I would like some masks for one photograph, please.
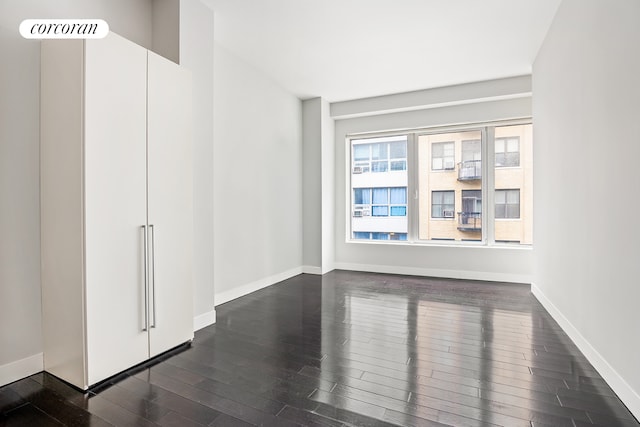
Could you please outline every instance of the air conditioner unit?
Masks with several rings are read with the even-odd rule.
[[[362,217],[363,215],[363,211],[361,210],[355,210],[353,213],[353,217]]]
[[[453,170],[455,169],[455,165],[454,162],[450,161],[446,161],[444,167],[445,170]]]
[[[448,218],[453,218],[454,216],[454,211],[448,210],[444,210],[443,213],[443,217]]]
[[[355,166],[357,167],[353,167],[353,174],[359,174],[363,173],[363,168],[359,166]]]

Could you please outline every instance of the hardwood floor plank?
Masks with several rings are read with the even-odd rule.
[[[197,331],[193,343],[178,353],[165,354],[154,363],[117,376],[90,393],[83,393],[48,374],[41,373],[0,388],[0,426],[134,426],[324,426],[427,426],[434,427],[521,426],[525,427],[564,426],[640,426],[638,422],[564,332],[531,294],[529,286],[487,282],[337,271],[320,276],[300,275],[216,307],[218,323]]]

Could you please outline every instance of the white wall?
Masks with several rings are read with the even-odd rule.
[[[321,177],[322,193],[322,256],[321,273],[324,274],[335,269],[335,230],[336,226],[335,205],[335,126],[335,122],[330,115],[330,104],[325,100],[321,100],[320,107],[320,115],[322,119],[321,126],[321,153],[322,173]]]
[[[193,270],[195,328],[199,329],[215,322],[214,297],[214,226],[213,199],[214,195],[213,170],[213,136],[214,46],[214,15],[212,10],[201,2],[196,0],[181,0],[180,4],[179,17],[180,22],[179,53],[179,64],[192,71],[193,91],[193,161],[194,175],[193,179],[194,207],[194,272]]]
[[[303,126],[303,214],[304,221],[303,226],[303,264],[306,272],[320,272],[322,264],[322,166],[323,165],[321,148],[322,138],[322,119],[321,114],[322,98],[313,98],[302,102]]]
[[[111,29],[146,47],[151,47],[151,0],[58,0],[54,2],[45,0],[1,0],[0,6],[0,117],[0,385],[42,369],[40,270],[39,161],[39,89],[40,41],[22,39],[18,32],[19,23],[26,18],[75,18],[100,17],[108,22]]]
[[[636,0],[564,0],[533,66],[534,163],[534,292],[636,416],[640,418],[640,371],[639,367],[640,295],[640,229],[636,224],[640,203],[638,196],[638,160],[640,156],[640,84],[640,26],[636,23],[640,13],[640,3]]]
[[[335,203],[335,172],[334,121],[330,116],[330,104],[322,98],[313,98],[302,102],[303,114],[303,227],[303,269],[305,273],[318,274],[323,274],[334,269],[335,253],[335,219],[334,215]]]
[[[214,251],[216,305],[301,272],[303,247],[302,208],[302,110],[300,100],[283,89],[262,74],[216,43],[214,68]]]
[[[473,85],[464,85],[469,89],[470,99],[464,100],[460,98],[459,88],[455,85],[448,94],[445,87],[437,89],[437,97],[429,96],[428,91],[420,91],[417,98],[415,93],[407,94],[408,112],[398,95],[373,98],[371,106],[362,100],[354,101],[354,105],[340,103],[339,107],[332,105],[332,114],[351,118],[336,120],[335,127],[335,202],[335,249],[336,268],[418,275],[529,283],[531,276],[531,250],[526,247],[465,247],[459,246],[346,242],[347,228],[350,220],[347,208],[347,167],[346,136],[353,133],[392,130],[520,118],[531,117],[530,79],[526,76],[513,79],[506,79],[478,83],[479,89],[474,91]],[[376,115],[376,109],[401,112]],[[416,102],[421,98],[425,102],[419,110]],[[427,104],[435,99],[436,104]],[[363,111],[372,115],[362,115]]]

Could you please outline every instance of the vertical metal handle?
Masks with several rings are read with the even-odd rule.
[[[147,241],[147,229],[146,225],[142,225],[142,229],[144,230],[144,305],[145,309],[144,314],[144,327],[141,331],[148,331],[148,273],[147,256],[148,252]]]
[[[151,260],[151,268],[152,276],[151,280],[152,298],[152,303],[153,323],[151,324],[151,328],[156,328],[156,312],[155,277],[155,241],[154,226],[152,223],[149,227],[151,234],[151,249],[152,253]]]

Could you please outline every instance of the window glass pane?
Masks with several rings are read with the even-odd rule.
[[[435,191],[432,194],[432,203],[435,204],[442,204],[443,202],[444,193],[443,192],[439,192]]]
[[[432,144],[431,154],[432,160],[432,170],[448,170],[454,168],[455,155],[455,146],[454,142],[451,142],[437,142]]]
[[[388,204],[388,189],[386,188],[374,188],[373,191],[373,204]]]
[[[354,189],[354,204],[358,205],[363,204],[370,204],[369,197],[370,193],[370,189],[364,189],[356,188],[358,189]]]
[[[481,160],[481,140],[468,140],[466,141],[462,141],[462,162],[465,162],[477,160]]]
[[[375,240],[388,240],[389,238],[389,234],[387,233],[376,232],[372,233],[372,239]]]
[[[406,188],[402,187],[397,187],[399,188],[391,188],[390,191],[390,204],[406,204],[407,200],[406,197]]]
[[[407,146],[406,142],[394,142],[390,144],[390,157],[393,159],[402,159],[407,157]]]
[[[483,210],[489,208],[489,214],[497,220],[488,228],[496,233],[490,241],[524,244],[531,244],[531,168],[531,124],[526,125],[490,126],[480,129],[424,134],[417,132],[411,136],[416,146],[408,147],[408,136],[382,136],[351,141],[351,169],[348,175],[352,190],[351,235],[354,239],[374,238],[394,240],[407,239],[410,234],[408,216],[414,214],[408,210],[408,193],[416,194],[416,238],[423,240],[485,241],[482,228]],[[482,178],[486,143],[495,148],[495,157],[489,160],[495,167],[490,190],[495,196],[495,205],[483,209]],[[409,189],[407,170],[415,166],[416,188]],[[409,152],[416,154],[416,158],[407,159]]]
[[[351,214],[351,238],[356,239],[372,239],[375,232],[377,239],[389,240],[389,233],[408,233],[407,187],[408,183],[407,135],[396,135],[353,140],[351,142],[351,171],[349,177],[353,196]]]
[[[454,203],[454,192],[452,191],[448,191],[441,194],[443,194],[443,204],[449,205],[453,205]]]
[[[454,156],[454,143],[445,143],[444,146],[444,156],[446,157],[450,157]]]
[[[372,215],[375,216],[388,216],[388,206],[373,206],[372,209]]]
[[[454,205],[455,191],[434,191],[432,194],[432,208],[431,210],[433,218],[454,218]]]
[[[406,161],[402,160],[403,161],[391,161],[391,170],[394,171],[399,171],[406,170]]]
[[[391,216],[406,216],[406,206],[393,206],[390,208],[391,212]]]
[[[495,146],[495,160],[496,166],[513,167],[519,166],[520,154],[520,137],[512,136],[505,138],[500,138],[496,137]],[[496,130],[504,130],[513,132],[517,132],[523,126],[510,126],[506,127],[496,128]],[[530,126],[529,124],[524,126]]]
[[[373,160],[377,160],[388,159],[388,148],[389,144],[387,143],[378,143],[372,145],[372,158]]]
[[[369,160],[369,156],[370,144],[357,144],[359,145],[354,145],[354,160],[356,161]]]
[[[482,199],[480,195],[482,186],[482,139],[485,134],[482,130],[469,130],[434,134],[417,135],[417,144],[416,148],[418,167],[417,173],[418,185],[418,207],[417,230],[418,238],[422,240],[445,240],[449,241],[482,240],[481,218],[477,215],[471,217],[471,222],[467,224],[460,213],[465,212],[477,213],[481,212]],[[468,200],[463,200],[463,191],[470,191]],[[460,163],[454,163],[459,155]],[[413,194],[409,188],[408,195]],[[479,195],[475,199],[472,195]]]
[[[407,233],[392,233],[388,236],[390,240],[405,241],[407,240]]]
[[[385,172],[387,171],[388,163],[387,161],[379,161],[375,162],[372,162],[372,171],[375,172]]]
[[[496,154],[495,183],[495,220],[494,224],[495,234],[495,241],[513,244],[532,244],[532,236],[532,124],[519,125],[495,127]]]

